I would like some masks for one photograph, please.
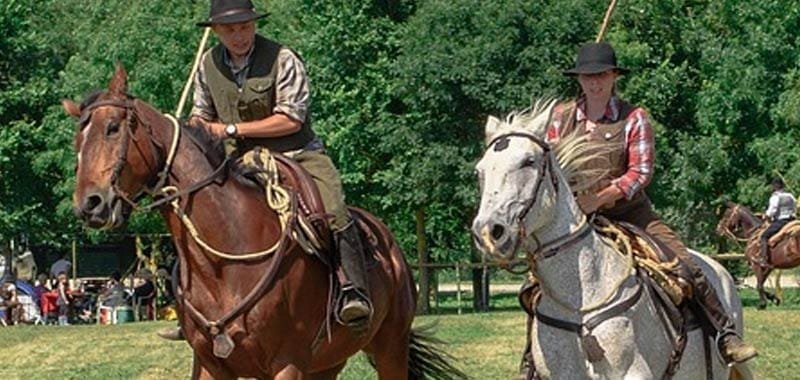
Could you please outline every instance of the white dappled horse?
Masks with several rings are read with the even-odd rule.
[[[541,284],[542,296],[536,312],[584,328],[597,315],[608,316],[590,330],[603,352],[600,360],[590,361],[585,344],[578,333],[554,327],[535,318],[531,329],[532,351],[535,367],[542,378],[565,379],[656,379],[664,377],[673,343],[656,313],[654,300],[633,273],[631,258],[619,252],[589,226],[572,193],[590,185],[588,181],[595,173],[581,173],[578,168],[598,150],[585,137],[567,136],[552,147],[544,141],[546,130],[555,101],[539,100],[530,109],[512,113],[503,121],[490,117],[486,125],[487,150],[477,166],[481,191],[480,208],[472,227],[478,246],[492,259],[506,265],[527,260]],[[691,253],[718,293],[724,306],[735,317],[737,332],[742,333],[742,307],[731,277],[720,264],[696,252]],[[688,332],[688,341],[675,377],[681,379],[706,379],[706,370],[702,331],[696,329]],[[713,378],[752,377],[751,371],[743,364],[736,365],[733,372],[722,363],[714,342],[710,342],[713,351],[712,360]]]

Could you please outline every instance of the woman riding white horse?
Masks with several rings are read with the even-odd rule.
[[[598,159],[592,144],[578,134],[563,139],[553,149],[544,139],[554,102],[539,102],[533,109],[512,114],[503,122],[491,116],[486,126],[487,150],[477,167],[482,192],[480,209],[473,224],[473,231],[481,248],[495,260],[507,264],[525,260],[531,263],[532,272],[541,283],[542,295],[536,309],[537,317],[530,332],[533,350],[532,358],[539,377],[559,379],[645,379],[668,377],[674,368],[668,363],[675,343],[659,318],[654,301],[634,274],[631,255],[623,255],[590,227],[572,192],[591,185],[586,169],[587,162]],[[722,294],[725,311],[736,316],[732,332],[742,333],[741,304],[736,294],[732,279],[718,263],[693,253],[693,258],[706,274],[709,283]],[[688,333],[688,342],[674,377],[681,378],[703,378],[706,373],[703,344],[704,336],[700,329]],[[722,360],[712,360],[711,367],[714,378],[729,378],[729,369]],[[575,332],[539,320],[542,315],[578,328]],[[733,366],[739,374],[746,376],[750,372],[743,362]],[[599,316],[606,316],[598,323],[591,322]]]

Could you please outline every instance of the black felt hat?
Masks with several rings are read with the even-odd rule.
[[[565,75],[572,76],[580,74],[595,74],[605,72],[611,70],[615,70],[623,75],[630,70],[624,68],[618,67],[615,53],[611,45],[605,42],[599,43],[586,43],[580,47],[576,61],[575,67],[562,73]]]
[[[262,14],[257,13],[251,0],[211,0],[211,5],[208,19],[197,23],[196,26],[207,27],[216,24],[231,24],[244,22],[259,19],[268,16],[268,13]]]

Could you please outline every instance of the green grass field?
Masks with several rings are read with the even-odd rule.
[[[148,322],[111,326],[19,326],[0,329],[0,379],[173,379],[188,378],[191,361],[191,352],[187,344],[162,341],[154,335],[160,327],[171,326],[171,322]],[[457,365],[475,379],[509,379],[515,374],[519,352],[524,344],[524,314],[515,309],[513,295],[503,295],[493,298],[493,304],[499,311],[489,313],[456,315],[447,301],[438,311],[443,314],[417,317],[418,324],[436,323],[436,336],[448,342],[444,349],[458,359]],[[741,293],[745,304],[746,338],[758,347],[760,354],[754,365],[760,379],[785,379],[800,378],[800,362],[793,356],[800,337],[800,290],[786,290],[785,305],[762,311],[754,310],[755,293],[748,290]],[[373,379],[377,377],[362,356],[358,356],[351,360],[340,378],[346,379]]]

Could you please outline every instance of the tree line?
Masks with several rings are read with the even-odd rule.
[[[528,106],[532,98],[543,96],[573,97],[576,83],[560,73],[573,64],[578,45],[594,38],[607,4],[586,0],[510,0],[499,2],[472,0],[341,0],[333,1],[289,0],[278,2],[255,1],[258,8],[272,14],[258,25],[261,33],[295,48],[306,62],[312,86],[312,118],[341,172],[349,202],[373,211],[388,223],[410,257],[422,251],[430,261],[476,260],[467,228],[478,204],[478,191],[472,168],[482,152],[482,128],[488,115],[497,115]],[[800,121],[800,52],[796,30],[800,29],[800,7],[797,1],[620,0],[606,37],[616,48],[621,65],[632,70],[618,82],[620,96],[646,108],[656,125],[657,153],[656,175],[648,190],[658,210],[692,246],[711,252],[724,249],[713,231],[723,199],[732,199],[761,210],[767,202],[767,180],[779,172],[793,191],[800,178],[797,145]],[[80,99],[87,91],[105,86],[118,60],[129,70],[130,92],[168,113],[174,110],[202,32],[194,23],[207,17],[207,1],[38,0],[4,0],[0,8],[0,124],[0,241],[25,233],[32,242],[66,247],[73,239],[103,241],[108,235],[86,231],[71,213],[75,160],[72,144],[75,125],[60,109],[60,98]],[[126,231],[133,233],[163,232],[158,214],[133,217]]]

